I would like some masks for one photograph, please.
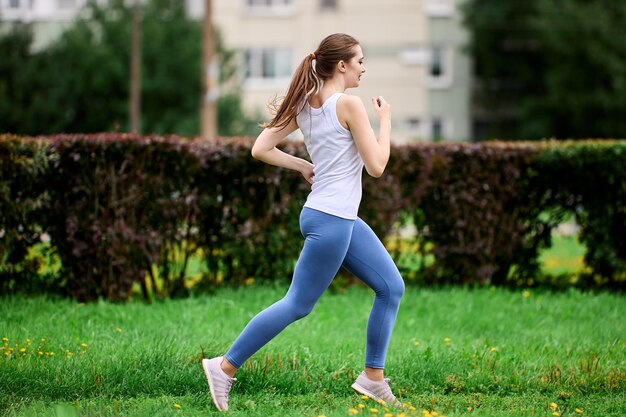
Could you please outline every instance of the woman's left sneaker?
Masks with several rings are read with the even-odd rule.
[[[202,364],[208,383],[213,402],[219,411],[228,411],[228,406],[229,394],[232,384],[236,379],[229,376],[222,370],[221,363],[224,357],[217,357],[212,359],[203,359]]]

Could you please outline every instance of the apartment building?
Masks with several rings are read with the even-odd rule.
[[[0,20],[7,22],[23,22],[32,23],[34,37],[33,48],[37,50],[43,48],[53,39],[59,36],[65,28],[69,26],[73,22],[77,15],[88,0],[0,0]],[[105,3],[107,0],[95,0],[99,3]]]
[[[263,111],[269,98],[286,90],[293,71],[305,56],[314,51],[321,39],[330,33],[339,32],[349,33],[361,42],[365,58],[366,72],[359,88],[348,92],[360,96],[368,106],[370,96],[382,95],[392,104],[394,124],[393,135],[395,143],[446,139],[458,141],[470,139],[470,61],[461,51],[468,37],[462,27],[458,0],[213,0],[214,22],[221,32],[227,47],[240,51],[242,56],[244,105],[250,111]],[[186,0],[190,16],[200,19],[204,13],[204,0]]]
[[[241,65],[241,85],[244,108],[252,114],[266,114],[267,102],[275,95],[282,95],[288,86],[292,72],[306,55],[315,50],[320,40],[330,33],[341,32],[350,34],[359,40],[364,51],[366,71],[359,88],[347,92],[360,96],[368,106],[370,96],[383,95],[392,105],[394,143],[441,140],[461,141],[471,139],[470,122],[470,60],[462,51],[467,35],[461,26],[460,0],[212,0],[214,24],[222,34],[226,47],[238,51]],[[9,21],[21,20],[35,23],[35,47],[41,47],[70,23],[87,0],[0,0],[0,18]],[[204,16],[205,0],[184,0],[190,17],[199,20]],[[376,121],[371,111],[371,120]]]

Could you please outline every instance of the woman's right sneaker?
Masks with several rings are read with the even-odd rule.
[[[360,394],[365,395],[378,402],[382,401],[386,404],[398,407],[402,407],[402,405],[393,394],[388,383],[390,379],[385,377],[384,381],[371,381],[366,375],[365,371],[362,371],[355,382],[352,386],[353,389]]]
[[[232,384],[236,379],[229,376],[222,370],[221,363],[224,357],[218,357],[211,359],[203,359],[202,364],[208,383],[213,402],[219,411],[228,411],[228,406],[229,392],[230,392]]]

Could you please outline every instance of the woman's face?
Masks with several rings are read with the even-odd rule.
[[[351,60],[346,63],[346,70],[345,74],[346,80],[346,88],[354,88],[359,86],[360,80],[362,75],[365,71],[365,67],[363,62],[364,58],[361,46],[356,44],[353,48],[355,55]]]

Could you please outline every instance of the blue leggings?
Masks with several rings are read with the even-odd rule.
[[[398,309],[404,290],[404,283],[397,268],[383,245],[368,225],[360,219],[351,220],[338,217],[305,207],[300,214],[300,227],[305,240],[304,245],[295,269],[291,285],[285,297],[258,314],[251,320],[226,354],[226,358],[238,369],[252,355],[293,322],[309,314],[318,300],[330,284],[342,265],[376,292],[375,298],[368,322],[365,366],[378,369],[384,369],[386,354]]]

